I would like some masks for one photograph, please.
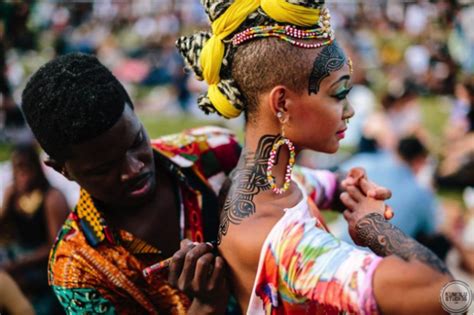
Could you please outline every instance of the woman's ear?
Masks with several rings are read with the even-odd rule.
[[[61,174],[69,180],[72,180],[66,168],[64,163],[59,162],[51,158],[49,158],[44,161],[45,165],[52,168],[56,171]]]
[[[271,112],[276,116],[283,119],[287,116],[286,114],[288,110],[288,89],[284,86],[278,85],[271,90],[269,94],[269,104]]]

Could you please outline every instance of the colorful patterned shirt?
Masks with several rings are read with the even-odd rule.
[[[319,212],[314,200],[327,205],[325,198],[319,198],[306,192],[333,191],[333,183],[325,183],[325,179],[331,182],[336,179],[330,172],[323,173],[302,168],[297,171],[298,175],[293,178],[304,178],[305,185],[298,183],[303,195],[302,199],[295,207],[284,209],[285,213],[272,229],[262,246],[257,273],[247,313],[252,315],[265,314],[339,314],[343,313],[358,314],[377,314],[378,310],[373,292],[372,283],[373,272],[382,259],[373,254],[362,251],[340,241],[328,233],[317,214]],[[311,188],[310,182],[318,183],[319,187]]]
[[[82,189],[79,202],[64,224],[51,251],[48,271],[50,284],[68,314],[185,314],[190,302],[187,296],[167,284],[167,274],[158,274],[145,278],[141,272],[144,268],[162,259],[159,250],[136,237],[127,231],[115,229],[107,224],[98,204],[86,191]],[[163,163],[176,178],[181,202],[181,238],[187,238],[198,242],[215,240],[217,236],[218,219],[217,194],[227,175],[235,166],[239,158],[241,149],[233,134],[223,128],[205,127],[151,141],[157,163]]]

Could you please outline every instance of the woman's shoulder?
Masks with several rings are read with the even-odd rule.
[[[69,209],[66,199],[65,195],[61,191],[53,187],[49,187],[44,194],[44,202],[45,210],[50,213],[54,215],[61,215],[62,218],[66,212],[67,213]]]
[[[61,202],[66,200],[64,194],[58,189],[54,187],[49,187],[45,192],[44,194],[45,202],[57,202],[61,201]]]

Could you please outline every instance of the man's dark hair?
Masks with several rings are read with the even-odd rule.
[[[52,158],[63,161],[69,157],[68,146],[81,143],[96,137],[108,130],[120,119],[126,103],[133,109],[133,105],[127,93],[121,84],[105,66],[101,64],[95,56],[79,53],[73,53],[56,58],[42,66],[31,78],[27,84],[22,96],[22,108],[27,121],[38,141],[42,147]]]
[[[405,161],[410,162],[419,157],[427,156],[428,152],[426,148],[420,140],[416,137],[412,136],[408,136],[408,137],[401,139],[398,144],[398,153]]]

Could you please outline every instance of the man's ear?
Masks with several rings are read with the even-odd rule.
[[[51,158],[47,158],[44,162],[47,166],[52,168],[56,171],[61,174],[69,180],[73,180],[72,179],[69,173],[68,173],[64,163],[63,162],[59,162]]]
[[[284,119],[287,117],[288,107],[288,99],[289,93],[288,88],[282,85],[278,85],[271,90],[269,94],[269,103],[270,109],[275,116],[280,117]],[[281,113],[280,115],[277,113]]]

